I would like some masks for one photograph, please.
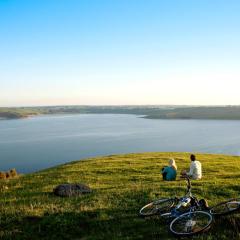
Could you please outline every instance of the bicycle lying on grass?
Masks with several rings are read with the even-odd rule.
[[[216,205],[210,208],[210,212],[214,217],[223,216],[224,216],[235,213],[239,211],[240,211],[240,198],[235,198],[219,203]]]
[[[169,228],[170,232],[176,236],[190,236],[201,233],[208,230],[210,228],[213,221],[213,216],[218,216],[225,215],[236,212],[240,209],[240,199],[231,199],[227,201],[220,203],[215,206],[211,208],[208,207],[207,202],[203,199],[199,200],[191,194],[191,183],[189,178],[187,176],[187,191],[184,197],[176,198],[178,197],[171,198],[167,198],[159,199],[155,201],[148,204],[141,208],[139,212],[140,216],[145,217],[156,215],[166,218],[170,223]]]

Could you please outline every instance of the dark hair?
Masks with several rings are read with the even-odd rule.
[[[192,153],[190,157],[191,161],[195,161],[196,159],[195,155],[193,154]]]

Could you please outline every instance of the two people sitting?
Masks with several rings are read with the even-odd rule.
[[[196,160],[196,156],[192,154],[191,153],[190,160],[191,158],[191,163],[189,171],[183,170],[181,173],[181,177],[185,177],[187,176],[195,180],[201,179],[202,177],[202,167],[200,162]],[[162,171],[163,180],[169,181],[173,181],[176,180],[177,172],[177,167],[176,163],[174,159],[170,159],[169,162],[169,166],[163,168]]]

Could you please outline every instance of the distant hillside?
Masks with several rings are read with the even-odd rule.
[[[48,107],[31,107],[9,108],[0,108],[0,118],[4,118],[8,119],[15,118],[22,118],[38,114],[91,114],[132,114],[144,116],[144,118],[155,119],[211,119],[234,120],[240,120],[240,106],[223,106],[219,107],[215,106],[209,107],[178,106],[177,106],[52,106]]]
[[[235,107],[231,106],[233,107],[197,107],[177,108],[167,110],[157,111],[153,112],[147,116],[146,117],[146,118],[155,119],[219,119],[240,120],[240,106]]]
[[[119,240],[126,239],[130,240],[143,239],[175,239],[168,231],[167,222],[157,217],[143,219],[137,216],[139,209],[145,204],[158,198],[179,196],[183,196],[186,190],[186,182],[177,176],[177,180],[170,182],[162,181],[160,169],[167,164],[169,158],[175,158],[178,168],[178,172],[189,167],[190,162],[188,153],[142,153],[140,154],[114,155],[78,161],[55,167],[32,174],[28,174],[12,180],[0,180],[0,239],[32,239],[36,240],[45,239],[57,240],[70,239],[78,239],[99,240],[112,239]],[[204,198],[209,202],[210,206],[224,200],[235,197],[239,197],[240,187],[240,157],[204,154],[196,154],[197,158],[201,161],[203,168],[203,179],[198,181],[192,181],[192,193],[200,199]],[[193,238],[203,240],[228,239],[237,240],[240,235],[240,213],[226,217],[216,219],[210,231]],[[62,183],[85,183],[93,189],[93,193],[79,197],[65,198],[57,197],[52,194],[53,188]]]
[[[44,114],[48,113],[43,109],[35,108],[0,108],[0,118],[9,119],[13,119],[24,118],[28,117],[32,115]]]

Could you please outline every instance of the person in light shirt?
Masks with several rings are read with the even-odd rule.
[[[191,161],[190,169],[189,172],[185,171],[186,170],[182,171],[182,177],[186,177],[187,176],[195,180],[198,180],[202,178],[202,167],[200,161],[197,161],[195,155],[192,154],[190,157]]]

